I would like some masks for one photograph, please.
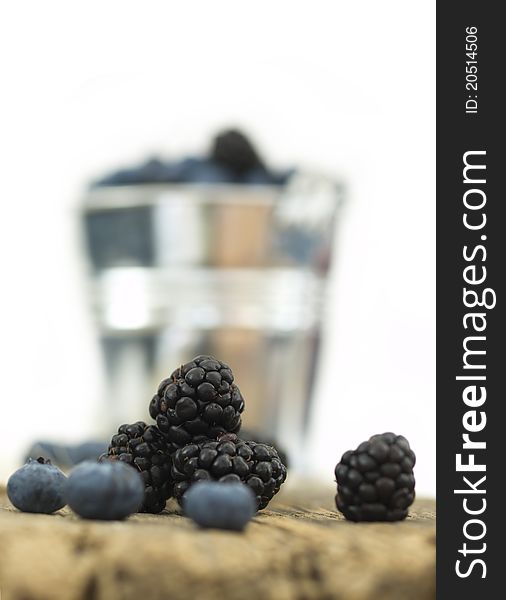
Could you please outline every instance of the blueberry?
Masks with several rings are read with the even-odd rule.
[[[107,452],[108,446],[107,442],[93,441],[85,442],[78,445],[71,445],[67,446],[41,441],[33,444],[27,454],[26,459],[31,458],[43,457],[50,460],[53,465],[57,465],[61,468],[68,468],[76,465],[85,460],[96,460],[102,454]]]
[[[258,167],[257,168],[247,171],[244,175],[242,179],[242,183],[257,185],[267,185],[273,183],[273,179],[271,175],[266,168]]]
[[[74,468],[68,477],[67,494],[67,500],[69,505],[75,513],[84,518],[106,520],[120,520],[137,511],[142,505],[144,498],[144,483],[138,471],[126,463],[119,461],[110,461],[98,462],[86,461]]]
[[[230,183],[234,182],[234,174],[225,165],[221,165],[210,160],[202,159],[194,162],[185,172],[185,181],[192,183],[204,183],[208,184],[219,183]]]
[[[208,481],[204,481],[195,484],[185,493],[183,505],[185,514],[201,527],[242,531],[256,512],[256,503],[254,494],[249,487],[241,483],[223,483]]]
[[[137,182],[142,183],[156,183],[163,182],[166,177],[166,167],[164,162],[156,157],[154,157],[147,160],[146,162],[136,169]]]
[[[62,508],[66,503],[65,497],[66,493],[67,479],[59,469],[43,458],[29,459],[25,465],[19,469],[9,478],[7,486],[7,494],[12,504],[20,510],[26,512],[50,514]]]
[[[190,181],[191,176],[192,172],[197,168],[200,163],[202,159],[197,157],[191,156],[178,161],[171,163],[174,174],[173,181],[182,183]]]
[[[283,171],[279,171],[271,172],[270,175],[272,179],[272,184],[283,186],[287,184],[290,180],[296,173],[296,170],[292,168],[293,169],[288,169]]]

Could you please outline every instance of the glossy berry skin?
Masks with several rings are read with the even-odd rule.
[[[214,438],[222,432],[238,432],[241,426],[241,414],[244,409],[244,401],[239,389],[235,384],[233,373],[228,365],[210,356],[199,356],[174,371],[169,378],[162,381],[150,404],[149,411],[152,418],[156,420],[157,426],[167,437],[169,442],[180,448],[199,439]]]
[[[337,486],[336,505],[346,518],[353,521],[396,521],[404,519],[408,514],[408,507],[413,503],[415,496],[415,479],[413,473],[416,457],[405,437],[389,433],[373,435],[368,441],[360,444],[356,450],[344,453],[339,464],[335,468]]]
[[[175,482],[174,487],[174,496],[181,504],[183,496],[194,483],[201,481],[218,481],[224,483],[243,483],[250,487],[255,495],[257,509],[264,509],[278,491],[285,480],[287,472],[275,448],[252,441],[239,440],[235,434],[222,434],[218,440],[205,440],[201,442],[190,444],[176,451],[173,457],[172,475]]]
[[[212,528],[241,531],[245,528],[247,524],[256,513],[256,502],[254,493],[249,487],[241,483],[223,483],[208,481],[203,481],[191,487],[183,497],[183,508],[185,515],[192,519],[195,523],[204,528]]]
[[[132,424],[125,424],[120,426],[117,434],[112,437],[107,454],[102,456],[100,460],[116,460],[129,464],[140,472],[145,486],[145,497],[139,512],[158,513],[165,509],[166,500],[172,496],[171,459],[171,454],[176,448],[168,442],[166,436],[158,430],[156,426],[149,426],[141,421]]]
[[[110,520],[121,520],[138,510],[144,501],[144,483],[140,474],[128,464],[120,461],[110,461],[96,462],[88,461],[82,463],[73,469],[68,478],[67,497],[68,504],[73,511],[80,516],[87,519]]]
[[[288,453],[280,445],[275,439],[270,436],[263,433],[263,432],[251,429],[246,429],[242,426],[240,433],[242,439],[254,440],[258,443],[274,447],[279,455],[279,458],[288,471],[289,468],[289,462]]]
[[[67,479],[63,473],[48,460],[40,458],[36,459],[29,459],[25,465],[12,474],[7,483],[7,494],[10,501],[20,511],[26,512],[50,514],[62,508],[66,503],[66,493]]]

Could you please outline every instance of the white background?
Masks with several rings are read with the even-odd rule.
[[[349,202],[339,230],[338,267],[332,283],[332,309],[311,437],[311,460],[316,472],[328,475],[343,451],[378,431],[393,430],[408,436],[418,456],[417,477],[419,493],[435,493],[435,2],[375,1],[223,1],[63,2],[59,1],[4,3],[0,13],[0,151],[2,211],[0,222],[0,479],[6,477],[33,436],[72,440],[92,432],[95,400],[100,390],[99,359],[92,335],[82,281],[75,210],[86,179],[121,163],[135,162],[156,151],[168,156],[201,151],[214,131],[230,122],[247,128],[273,165],[297,164],[328,171],[348,182]]]

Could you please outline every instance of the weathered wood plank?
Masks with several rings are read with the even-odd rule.
[[[347,522],[333,509],[333,489],[320,489],[312,493],[307,485],[305,492],[288,490],[269,510],[261,511],[243,534],[199,529],[182,516],[174,503],[161,515],[136,515],[124,522],[103,523],[78,519],[67,508],[52,516],[20,514],[9,506],[5,496],[0,494],[0,583],[3,600],[128,600],[132,599],[217,600],[427,600],[435,598],[435,502],[419,500],[407,521],[395,524],[355,524]]]

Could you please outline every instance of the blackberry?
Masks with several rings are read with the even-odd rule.
[[[25,465],[11,475],[7,483],[7,494],[10,501],[18,510],[25,512],[50,514],[62,508],[66,503],[66,493],[67,479],[63,473],[48,460],[40,457],[36,460],[29,458]]]
[[[222,132],[217,135],[214,140],[211,152],[211,158],[217,163],[229,169],[235,174],[240,176],[254,169],[265,169],[263,162],[249,139],[241,132],[235,129],[231,129]]]
[[[199,356],[174,371],[171,376],[160,383],[157,394],[152,399],[149,409],[151,417],[156,420],[158,428],[167,435],[169,441],[179,447],[201,439],[210,438],[215,439],[219,433],[228,432],[237,433],[241,426],[241,414],[244,409],[244,401],[239,389],[234,383],[234,377],[228,365],[210,356]]]
[[[255,495],[257,509],[263,509],[279,490],[286,477],[287,471],[276,450],[271,446],[250,441],[242,441],[234,434],[220,434],[218,441],[209,439],[196,443],[190,444],[176,451],[173,456],[172,476],[174,480],[174,497],[183,505],[183,495],[195,482],[212,480],[227,483],[245,483],[251,488]]]
[[[149,426],[140,421],[133,424],[125,424],[120,426],[117,434],[112,437],[107,455],[102,455],[101,460],[116,460],[124,462],[137,468],[143,478],[145,489],[145,496],[140,512],[159,513],[164,509],[167,499],[172,496],[171,460],[171,453],[176,449],[168,441],[165,435],[154,426]]]
[[[241,437],[244,439],[254,439],[258,443],[266,444],[275,448],[278,454],[281,461],[285,466],[288,471],[289,465],[289,460],[287,451],[283,448],[280,445],[277,441],[268,434],[264,434],[263,432],[248,428],[242,427],[241,430]]]
[[[369,440],[359,445],[356,450],[345,452],[335,470],[337,485],[336,505],[346,518],[353,521],[397,521],[406,518],[409,506],[413,503],[415,496],[415,479],[413,473],[416,457],[405,437],[389,433],[373,435]]]

